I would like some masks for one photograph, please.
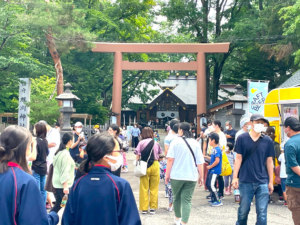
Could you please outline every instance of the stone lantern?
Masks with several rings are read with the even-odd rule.
[[[60,111],[62,114],[62,120],[61,133],[63,136],[63,133],[70,132],[72,129],[70,123],[71,114],[77,111],[73,108],[73,101],[76,100],[80,100],[77,96],[72,93],[70,89],[72,87],[70,83],[66,83],[68,84],[65,84],[65,92],[56,97],[56,99],[62,101],[62,108],[61,106]]]

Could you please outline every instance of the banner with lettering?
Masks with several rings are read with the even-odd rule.
[[[265,99],[268,93],[268,86],[269,82],[267,81],[248,81],[248,99],[249,113],[250,115],[259,113],[263,115],[264,113],[264,105]]]
[[[30,102],[30,79],[28,78],[20,78],[19,91],[19,101],[18,120],[18,125],[26,128],[29,129],[29,117],[30,109],[27,103]]]

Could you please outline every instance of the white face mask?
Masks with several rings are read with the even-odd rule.
[[[228,130],[229,130],[229,126],[225,126],[225,129]]]
[[[76,128],[76,132],[79,133],[81,133],[82,129],[83,128]]]
[[[120,154],[121,155],[117,156],[106,155],[106,157],[115,161],[116,161],[115,163],[109,162],[108,163],[111,167],[111,171],[114,171],[118,170],[123,163],[123,156]]]
[[[267,131],[267,127],[264,126],[264,128],[262,132],[266,132]]]
[[[264,125],[262,124],[254,124],[254,130],[256,133],[260,133],[264,131],[265,129]]]

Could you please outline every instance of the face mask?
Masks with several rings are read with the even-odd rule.
[[[215,130],[215,129],[212,125],[208,127],[208,128],[210,132],[214,132]]]
[[[123,156],[120,154],[121,155],[117,156],[106,155],[106,157],[115,161],[116,161],[115,163],[109,162],[108,163],[111,167],[111,171],[114,171],[118,170],[123,163]]]
[[[257,133],[259,133],[263,132],[265,128],[263,124],[254,124],[254,131]]]
[[[264,134],[267,130],[267,127],[264,126],[264,128],[262,132],[264,132]]]
[[[248,131],[252,130],[251,129],[251,125],[248,125],[247,128]]]
[[[76,132],[79,133],[81,133],[82,129],[83,128],[76,128]]]
[[[225,129],[228,130],[229,128],[229,126],[225,126]]]

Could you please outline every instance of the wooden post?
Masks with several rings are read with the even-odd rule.
[[[112,103],[112,112],[116,114],[117,120],[117,125],[120,126],[121,126],[121,112],[122,92],[122,53],[120,52],[115,52],[114,59],[114,65],[113,84]]]
[[[201,52],[198,52],[197,55],[197,133],[199,134],[201,129],[200,128],[200,119],[199,115],[203,113],[206,113],[206,77],[205,58],[205,53]]]

